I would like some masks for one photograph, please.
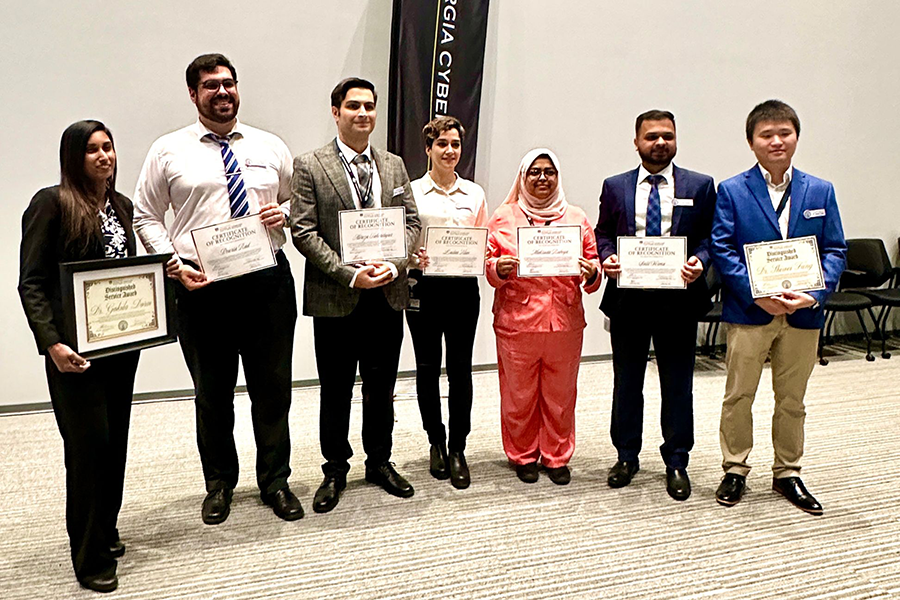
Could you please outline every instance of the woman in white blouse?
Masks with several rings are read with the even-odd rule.
[[[464,453],[467,436],[470,430],[473,392],[472,379],[472,356],[480,303],[479,285],[476,277],[439,277],[423,275],[418,267],[409,272],[411,302],[406,314],[415,352],[417,372],[417,397],[424,428],[430,443],[430,473],[437,479],[449,479],[456,489],[469,487],[470,476]],[[412,264],[424,268],[429,260],[423,246],[427,227],[486,227],[488,217],[484,191],[478,184],[460,177],[455,171],[461,155],[465,130],[457,119],[447,116],[433,119],[422,131],[431,168],[425,175],[411,184],[422,224],[422,232]],[[446,368],[449,385],[449,439],[442,420],[439,380],[441,372],[442,340],[446,343]]]

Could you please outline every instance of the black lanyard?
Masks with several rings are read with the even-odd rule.
[[[790,198],[792,181],[790,181],[787,186],[776,210],[777,219],[780,219],[788,201]]]
[[[523,211],[523,213],[531,226],[535,226],[535,224],[533,220],[530,215],[529,215]],[[552,222],[553,221],[550,220],[546,221],[545,226],[550,226]]]
[[[335,147],[344,168],[347,173],[350,177],[357,194],[361,208],[365,206],[372,190],[374,175],[373,170],[370,165],[370,172],[365,195],[363,195],[358,179],[354,171],[350,166],[342,152],[338,144],[337,139],[335,139]]]

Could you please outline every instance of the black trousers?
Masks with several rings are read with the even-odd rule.
[[[291,400],[292,351],[297,311],[294,283],[288,262],[283,252],[277,252],[278,263],[275,267],[211,284],[192,293],[178,285],[178,331],[182,351],[194,382],[197,440],[207,491],[235,488],[239,477],[238,458],[234,438],[234,391],[237,381],[239,357],[242,364],[251,405],[251,416],[257,450],[256,471],[257,484],[262,494],[270,494],[285,487],[290,473],[290,440],[288,418]]]
[[[352,396],[358,366],[362,384],[362,438],[367,466],[376,466],[390,459],[392,446],[393,415],[393,396],[403,335],[402,313],[391,308],[380,288],[362,291],[359,302],[351,314],[343,317],[314,317],[314,334],[317,368],[320,381],[320,445],[325,462],[321,468],[327,476],[345,476],[349,469],[349,458],[354,454],[348,439]]]
[[[449,451],[465,451],[467,436],[471,429],[471,414],[473,394],[472,373],[473,348],[480,307],[478,280],[473,277],[428,277],[412,271],[410,277],[416,276],[417,282],[413,289],[414,296],[420,300],[418,311],[407,310],[406,316],[413,342],[416,361],[416,378],[417,398],[423,425],[431,444],[441,444],[448,441],[442,418],[439,381],[441,373],[442,341],[446,343],[446,369],[449,387],[448,404],[450,434],[448,447]]]
[[[636,461],[641,450],[644,405],[643,388],[650,343],[652,339],[659,374],[661,393],[661,425],[664,443],[659,447],[662,457],[668,468],[686,468],[694,441],[693,430],[693,402],[692,387],[697,328],[697,322],[693,316],[665,301],[667,292],[640,292],[630,295],[629,305],[610,319],[610,335],[613,354],[614,382],[611,429],[611,437],[618,454],[618,459],[624,461]]]
[[[63,440],[66,471],[66,525],[70,543],[73,566],[78,578],[116,571],[116,560],[109,555],[110,544],[118,540],[117,519],[122,502],[129,426],[134,379],[140,352],[128,353],[92,360],[90,368],[83,373],[61,373],[48,356],[45,363],[51,400],[59,430]]]

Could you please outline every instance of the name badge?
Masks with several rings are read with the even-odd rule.
[[[823,207],[823,209],[808,209],[803,212],[803,216],[807,219],[822,217],[826,216],[826,211]]]
[[[402,195],[405,189],[401,186],[393,189],[392,196],[395,196]]]
[[[693,207],[694,203],[693,198],[674,198],[673,203],[674,207],[681,207],[679,206],[688,207]]]

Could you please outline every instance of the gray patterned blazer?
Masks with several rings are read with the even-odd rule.
[[[355,209],[352,193],[333,141],[323,147],[295,158],[292,181],[291,224],[293,243],[306,260],[303,295],[303,315],[317,317],[338,317],[350,314],[358,302],[361,290],[348,287],[356,269],[341,262],[338,211]],[[406,168],[399,156],[373,148],[372,152],[382,187],[381,207],[402,206],[406,209],[406,234],[408,248],[416,243],[421,227]],[[390,306],[396,310],[403,310],[408,302],[406,259],[391,260],[398,268],[399,277],[381,288]]]

